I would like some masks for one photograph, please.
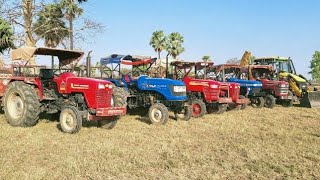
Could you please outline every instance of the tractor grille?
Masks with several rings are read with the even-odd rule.
[[[103,89],[99,90],[97,90],[96,93],[96,102],[97,108],[101,108],[110,106],[110,102],[112,97],[112,94],[109,93]]]
[[[220,94],[219,90],[206,88],[205,87],[204,92],[209,99],[217,99],[219,96],[219,92]]]
[[[288,94],[288,90],[289,92],[288,88],[279,88],[279,93],[284,94]]]

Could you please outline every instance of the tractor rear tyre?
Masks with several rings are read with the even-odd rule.
[[[149,109],[148,113],[149,119],[152,125],[153,124],[158,125],[162,125],[166,124],[169,118],[169,113],[167,108],[164,104],[160,103],[154,103]]]
[[[98,122],[98,126],[104,129],[110,129],[114,128],[117,123],[119,118],[117,117],[112,117],[111,119],[103,120],[99,120]]]
[[[179,120],[189,121],[191,119],[192,115],[192,110],[190,106],[184,106],[182,110],[180,112],[176,111],[174,113],[176,119]]]
[[[29,127],[34,126],[38,123],[39,119],[40,109],[40,103],[37,96],[36,92],[32,86],[21,81],[16,81],[11,83],[10,83],[8,87],[4,96],[4,113],[6,117],[8,123],[13,126],[24,127]]]
[[[255,97],[257,98],[253,98],[251,101],[251,104],[253,108],[262,108],[263,107],[265,102],[263,97]]]
[[[203,117],[205,115],[206,111],[206,107],[205,103],[202,100],[196,99],[192,101],[191,101],[192,117],[198,118],[199,117]]]
[[[113,98],[113,102],[114,102],[113,106],[116,107],[125,107],[127,106],[127,102],[128,92],[123,88],[115,86],[113,86],[113,95],[112,93]]]
[[[210,114],[222,114],[227,111],[228,106],[224,104],[221,104],[213,106],[208,106],[207,108],[207,112]]]
[[[127,105],[127,100],[128,94],[124,88],[118,87],[113,85],[113,90],[111,106],[114,107],[126,107]],[[116,116],[112,117],[108,117],[107,119],[103,120],[99,120],[98,122],[98,126],[104,129],[110,129],[114,128],[120,118],[120,116]]]
[[[276,100],[273,95],[267,95],[265,98],[265,107],[269,108],[273,108],[275,106],[276,102]]]
[[[82,118],[77,108],[73,106],[67,106],[63,108],[60,114],[60,118],[59,120],[60,126],[63,132],[73,134],[79,132],[82,126]]]

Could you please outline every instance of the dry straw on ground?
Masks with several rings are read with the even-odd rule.
[[[320,109],[290,108],[277,107],[271,110],[266,108],[259,110],[251,108],[246,110],[229,112],[222,115],[207,115],[203,118],[197,119],[187,122],[171,120],[166,126],[153,126],[140,121],[138,116],[125,116],[117,125],[115,129],[109,131],[91,126],[83,127],[80,133],[75,135],[64,134],[56,128],[57,122],[43,120],[36,126],[32,128],[14,128],[7,124],[3,115],[0,115],[0,179],[219,179],[223,178],[232,179],[291,179],[295,178],[310,179],[320,179]]]

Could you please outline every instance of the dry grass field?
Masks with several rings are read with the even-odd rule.
[[[139,120],[139,116],[125,116],[113,130],[104,130],[91,125],[82,128],[79,134],[71,135],[60,132],[56,127],[58,123],[43,119],[38,125],[32,128],[14,128],[7,124],[3,115],[0,115],[0,179],[320,179],[320,109],[290,108],[283,108],[279,106],[271,110],[265,108],[260,110],[249,108],[243,111],[234,111],[219,115],[207,115],[201,119],[193,119],[188,122],[171,120],[166,126],[152,126]]]

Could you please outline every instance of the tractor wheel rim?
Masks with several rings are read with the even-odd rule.
[[[64,112],[62,120],[62,123],[67,130],[71,130],[74,126],[75,120],[71,113],[67,111],[68,112]]]
[[[152,116],[154,121],[156,122],[160,122],[162,118],[162,114],[161,110],[157,109],[153,109],[152,112]]]
[[[23,113],[24,105],[24,103],[21,97],[18,93],[11,93],[8,98],[8,102],[7,104],[8,108],[8,112],[11,117],[15,119],[21,118]]]
[[[193,104],[192,107],[192,111],[193,115],[199,115],[201,112],[201,108],[199,104]]]

